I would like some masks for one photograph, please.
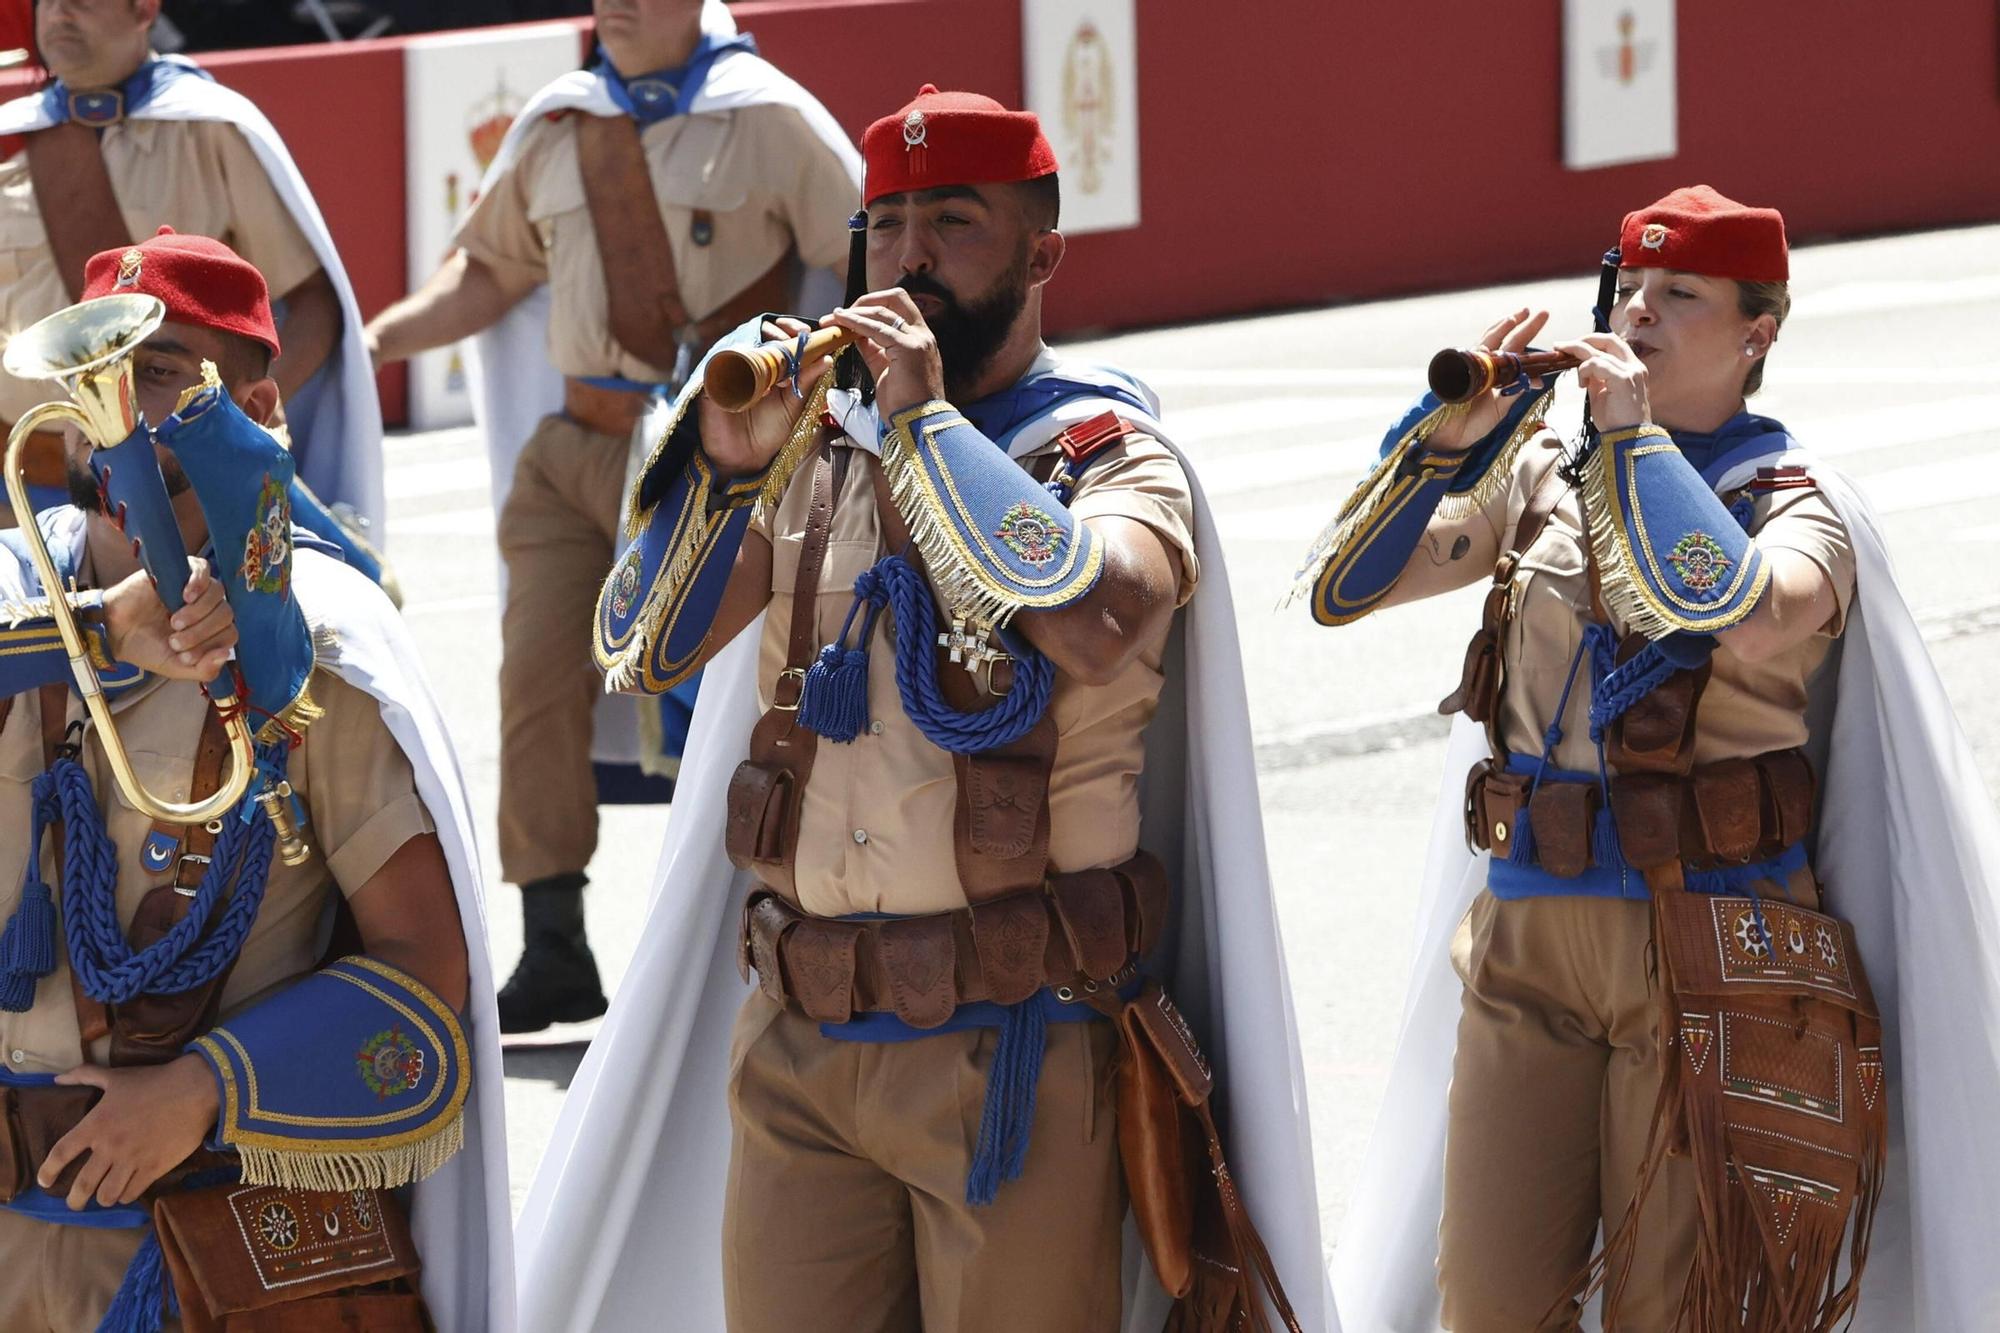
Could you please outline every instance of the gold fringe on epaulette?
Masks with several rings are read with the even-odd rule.
[[[1467,491],[1446,494],[1437,506],[1436,515],[1447,522],[1459,522],[1484,509],[1504,487],[1511,483],[1514,465],[1522,448],[1547,428],[1546,417],[1555,393],[1555,386],[1551,384],[1538,392],[1538,397],[1507,441],[1498,451],[1478,480]]]
[[[436,1133],[416,1142],[381,1150],[346,1152],[299,1151],[247,1145],[233,1145],[241,1156],[243,1182],[247,1184],[329,1191],[395,1188],[422,1180],[437,1171],[464,1146],[463,1115],[453,1115]]]
[[[44,596],[21,600],[0,600],[0,628],[17,628],[26,621],[52,618],[53,613],[49,597]]]
[[[1735,626],[1752,614],[1770,577],[1768,564],[1759,568],[1753,587],[1730,615],[1697,620],[1681,615],[1655,597],[1640,572],[1626,535],[1622,501],[1616,485],[1615,447],[1599,443],[1588,460],[1580,492],[1592,558],[1596,564],[1603,603],[1616,624],[1649,640],[1658,640],[1676,632],[1712,633]]]
[[[981,569],[952,523],[934,510],[923,466],[906,420],[889,431],[882,444],[882,465],[890,485],[891,497],[925,563],[930,582],[951,614],[979,628],[1003,628],[1019,610],[1061,606],[1094,578],[1103,560],[1102,546],[1093,543],[1082,557],[1084,562],[1061,577],[1056,591],[1041,595],[1021,595],[1004,588],[992,575]]]
[[[1290,586],[1277,605],[1279,610],[1287,609],[1298,600],[1315,598],[1319,580],[1336,555],[1347,547],[1358,533],[1372,526],[1381,514],[1395,490],[1395,473],[1406,451],[1406,443],[1400,443],[1387,458],[1381,461],[1344,500],[1335,516],[1312,542]]]
[[[813,387],[787,441],[773,461],[765,477],[760,493],[760,503],[774,505],[781,500],[791,481],[817,441],[828,395],[835,378],[830,369]]]
[[[254,739],[257,744],[271,744],[294,733],[302,733],[324,715],[324,708],[317,704],[313,697],[311,687],[313,674],[318,670],[317,653],[315,663],[307,673],[294,697],[282,707],[271,711],[272,715],[257,729]]]

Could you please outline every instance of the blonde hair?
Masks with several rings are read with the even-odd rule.
[[[1773,317],[1777,326],[1781,327],[1790,311],[1791,299],[1787,281],[1739,281],[1739,313],[1751,319],[1768,314]],[[1756,358],[1746,375],[1742,391],[1746,398],[1758,392],[1762,383],[1767,353]]]

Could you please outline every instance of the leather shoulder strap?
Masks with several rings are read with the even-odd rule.
[[[71,121],[28,135],[26,152],[29,174],[48,243],[70,301],[80,299],[87,259],[99,252],[133,244],[104,160],[99,135],[96,129]]]
[[[575,132],[585,197],[600,255],[609,306],[609,327],[616,342],[635,358],[661,370],[673,368],[680,348],[675,336],[690,320],[681,299],[674,257],[636,122],[626,115],[575,117]]]

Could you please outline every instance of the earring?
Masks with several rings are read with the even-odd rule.
[[[1745,356],[1754,358],[1757,354],[1754,345],[1745,344],[1744,351]]]

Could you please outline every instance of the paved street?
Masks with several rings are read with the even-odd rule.
[[[1416,880],[1437,788],[1444,725],[1433,704],[1455,684],[1463,645],[1477,618],[1478,589],[1328,633],[1300,609],[1272,610],[1301,551],[1372,458],[1382,430],[1416,392],[1427,357],[1445,343],[1465,345],[1499,314],[1527,304],[1555,309],[1554,329],[1586,331],[1594,271],[1556,281],[1158,330],[1078,344],[1071,350],[1134,370],[1157,387],[1176,440],[1195,457],[1224,532],[1248,670],[1267,828],[1308,1070],[1320,1197],[1330,1245],[1388,1073],[1410,951]],[[1801,248],[1793,253],[1795,304],[1756,404],[1859,480],[1879,512],[1910,598],[1992,789],[2000,790],[2000,345],[2000,226]],[[406,612],[438,682],[478,813],[491,883],[494,953],[503,977],[519,948],[518,897],[499,884],[491,822],[496,794],[496,559],[482,454],[469,429],[394,437],[390,440],[390,543],[409,601]],[[667,809],[608,810],[589,900],[591,935],[614,986],[635,946]],[[581,1045],[509,1052],[508,1110],[516,1202],[524,1196]]]

